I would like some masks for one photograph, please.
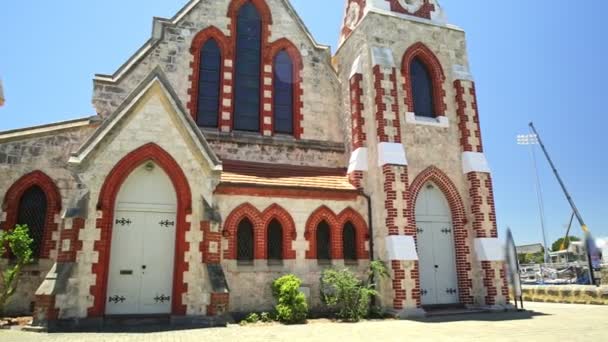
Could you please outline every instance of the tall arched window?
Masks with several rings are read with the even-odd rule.
[[[237,233],[237,262],[242,263],[253,263],[254,257],[254,232],[253,225],[250,220],[245,218],[239,223]]]
[[[357,259],[356,231],[354,226],[351,222],[347,222],[343,228],[343,256],[344,260],[349,261],[356,261]]]
[[[274,108],[274,129],[275,133],[294,134],[293,125],[294,89],[294,66],[290,56],[284,49],[275,56],[273,68],[274,76],[273,84]]]
[[[200,60],[199,77],[197,122],[200,127],[218,127],[218,120],[220,108],[221,64],[222,57],[220,48],[217,42],[213,39],[209,39],[203,46],[200,51]]]
[[[433,85],[431,75],[426,65],[418,58],[414,58],[410,65],[410,79],[412,92],[415,116],[429,117],[433,118],[438,114],[434,112]]]
[[[261,76],[261,39],[262,23],[260,15],[255,6],[250,1],[240,8],[237,19],[235,65],[236,69],[235,76],[234,128],[237,130],[250,131],[259,131],[260,127],[260,98]]]
[[[32,248],[33,252],[33,256],[35,259],[39,258],[41,252],[47,214],[47,200],[45,192],[38,186],[33,186],[24,192],[19,202],[17,221],[17,224],[22,225],[27,225],[29,229],[30,235],[33,240]]]
[[[327,262],[331,260],[331,250],[330,243],[331,245],[330,233],[330,229],[329,225],[326,221],[322,221],[317,227],[316,234],[317,254],[317,258],[319,261],[323,261]]]
[[[267,257],[269,262],[280,262],[283,258],[283,229],[281,225],[277,220],[273,220],[269,225],[267,231]]]

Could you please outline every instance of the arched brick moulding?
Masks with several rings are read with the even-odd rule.
[[[301,54],[298,48],[289,40],[285,38],[282,38],[269,45],[267,52],[263,59],[264,63],[274,66],[274,60],[277,54],[284,50],[290,56],[293,66],[293,70],[292,70],[294,78],[293,91],[293,134],[296,139],[299,139],[303,133],[302,128],[303,114],[302,116],[303,103],[301,99],[303,95],[302,80],[303,62]],[[275,122],[274,115],[274,82],[271,90],[271,98],[269,99],[264,98],[265,101],[270,101],[272,110],[270,113],[272,120],[271,130],[274,135],[274,126]]]
[[[414,180],[410,186],[410,199],[408,207],[408,215],[411,217],[409,230],[416,234],[416,227],[415,206],[418,195],[425,185],[430,182],[434,183],[444,194],[448,202],[452,216],[452,223],[454,231],[454,240],[456,256],[456,262],[459,291],[459,297],[461,304],[473,304],[473,298],[471,294],[473,283],[467,272],[472,270],[471,263],[466,259],[471,253],[470,247],[467,245],[468,233],[466,229],[466,211],[461,197],[456,187],[450,178],[442,171],[435,166],[431,166],[420,173]],[[418,276],[416,279],[417,288],[420,288],[420,280]],[[420,303],[420,294],[416,292],[417,300]]]
[[[228,247],[224,254],[224,258],[228,260],[237,260],[237,232],[239,223],[244,219],[248,219],[252,223],[254,231],[254,259],[261,260],[267,259],[267,227],[273,220],[277,220],[282,226],[283,238],[283,260],[292,260],[296,258],[296,254],[292,246],[292,242],[297,238],[294,220],[290,214],[282,207],[277,204],[273,204],[262,212],[249,203],[244,203],[233,210],[226,219],[223,232],[224,237],[228,239]]]
[[[236,45],[237,19],[238,13],[241,7],[247,3],[252,3],[256,8],[261,18],[262,23],[261,44],[261,48],[260,85],[260,106],[259,110],[260,116],[260,125],[259,129],[261,133],[263,133],[264,91],[267,90],[273,90],[264,85],[264,81],[265,73],[264,69],[265,62],[264,57],[268,48],[268,44],[270,36],[270,26],[273,24],[271,10],[264,0],[232,0],[229,5],[227,15],[230,20],[229,29],[231,33],[231,45],[234,52],[233,65],[237,65],[236,54]],[[233,105],[231,114],[234,118],[234,107]],[[234,130],[234,121],[233,119],[231,129]],[[233,80],[235,79],[236,75],[233,75]]]
[[[192,197],[188,180],[177,162],[164,150],[156,144],[150,143],[131,152],[118,162],[106,178],[101,190],[97,206],[97,210],[101,212],[101,218],[97,219],[96,226],[101,230],[100,239],[94,242],[94,249],[98,254],[98,262],[92,265],[92,271],[96,276],[96,282],[89,290],[94,299],[94,304],[88,311],[89,317],[100,317],[104,315],[107,295],[107,288],[115,204],[116,198],[122,185],[129,175],[138,167],[148,161],[152,161],[162,168],[169,177],[175,190],[177,198],[177,218],[174,275],[173,274],[172,315],[186,315],[186,306],[182,304],[182,296],[187,290],[187,285],[184,281],[184,274],[188,269],[188,264],[185,260],[185,253],[190,249],[186,239],[186,232],[190,229],[190,225],[185,218],[192,213],[191,204]]]
[[[405,101],[406,107],[409,112],[414,112],[413,90],[411,85],[410,66],[414,58],[419,58],[426,66],[431,75],[433,86],[433,97],[435,114],[438,116],[445,116],[447,107],[444,101],[446,94],[444,89],[444,85],[446,78],[440,62],[436,56],[427,46],[419,42],[410,47],[405,53],[402,62],[402,74],[404,78],[404,90],[406,97]]]
[[[223,112],[228,112],[232,114],[232,106],[224,106],[223,99],[228,98],[232,99],[232,94],[226,94],[224,91],[224,86],[232,87],[232,80],[226,80],[224,76],[225,72],[232,71],[232,67],[228,68],[225,64],[226,60],[233,60],[232,45],[224,33],[213,25],[199,32],[194,38],[191,45],[190,52],[193,56],[193,61],[190,66],[193,73],[188,77],[191,82],[191,86],[188,92],[190,99],[187,105],[193,118],[197,123],[200,73],[200,52],[202,48],[208,40],[212,39],[216,41],[220,49],[221,55],[220,84],[218,116],[218,129],[224,125],[231,126],[231,120],[225,120],[221,117]]]
[[[17,223],[18,217],[20,200],[24,193],[33,186],[39,186],[45,194],[47,202],[47,210],[43,234],[43,238],[41,242],[40,259],[50,258],[50,252],[57,247],[57,241],[53,241],[52,236],[53,232],[57,231],[59,227],[55,220],[55,216],[60,214],[62,207],[62,201],[60,193],[54,181],[47,175],[43,172],[37,170],[23,176],[19,179],[8,189],[4,198],[3,209],[6,213],[6,221],[1,223],[0,229],[5,230],[14,228]]]
[[[344,225],[348,222],[352,223],[356,230],[356,241],[357,259],[362,260],[369,259],[369,253],[365,248],[365,241],[368,241],[370,237],[367,223],[360,214],[350,207],[345,209],[337,216],[332,210],[325,206],[321,206],[311,214],[307,221],[305,231],[305,237],[309,244],[309,248],[306,254],[306,259],[317,259],[317,248],[316,233],[318,225],[324,221],[329,225],[330,229],[331,259],[335,260],[339,260],[343,259],[343,231]]]

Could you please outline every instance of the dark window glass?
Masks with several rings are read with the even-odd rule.
[[[238,224],[237,239],[237,261],[245,263],[252,263],[254,259],[254,232],[252,223],[248,219],[244,219]]]
[[[203,46],[200,52],[199,89],[198,100],[198,105],[197,122],[200,127],[218,127],[218,120],[220,104],[221,62],[221,51],[216,41],[210,38]]]
[[[433,90],[433,85],[431,76],[428,69],[424,63],[416,57],[410,65],[410,77],[414,106],[414,111],[417,116],[430,117],[435,117],[434,109]]]
[[[47,213],[47,199],[43,190],[37,186],[33,186],[26,191],[22,196],[19,203],[17,222],[20,225],[27,225],[29,229],[30,235],[33,240],[32,247],[34,258],[39,258],[41,252],[45,226]]]
[[[274,220],[268,225],[267,237],[268,261],[279,261],[283,259],[283,233],[281,224],[278,221]]]
[[[317,251],[317,259],[327,261],[331,260],[330,247],[330,228],[327,222],[323,221],[317,227],[316,235]]]
[[[242,6],[238,14],[237,21],[236,53],[235,62],[236,67],[235,74],[235,93],[234,126],[235,130],[252,131],[259,131],[260,103],[261,53],[261,35],[262,25],[260,16],[257,10],[253,4],[250,2]]]
[[[356,245],[356,231],[354,225],[349,222],[344,225],[343,231],[343,246],[344,260],[348,260],[352,261],[357,260]]]
[[[277,54],[274,60],[274,79],[273,83],[274,89],[274,129],[276,133],[293,134],[293,96],[294,86],[293,63],[288,53],[283,50]]]

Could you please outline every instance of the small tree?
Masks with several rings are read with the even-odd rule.
[[[359,280],[354,273],[348,269],[337,270],[333,269],[325,270],[322,275],[321,284],[321,294],[324,301],[330,307],[336,308],[338,317],[344,320],[354,322],[369,315],[371,298],[378,295],[377,289],[376,279],[388,276],[388,271],[386,267],[382,262],[376,261],[371,263],[367,280]]]
[[[27,225],[18,225],[12,230],[4,231],[0,231],[0,255],[5,255],[7,251],[11,253],[12,259],[4,272],[2,272],[2,290],[0,293],[0,313],[4,313],[6,301],[15,293],[23,267],[27,264],[32,262],[32,258],[33,252],[31,247],[33,240],[29,235],[29,230]]]
[[[277,319],[281,322],[287,324],[296,324],[305,322],[308,314],[308,307],[304,293],[300,292],[301,280],[294,275],[286,275],[274,281],[272,286],[273,296],[277,299],[278,303],[275,307],[277,314]]]

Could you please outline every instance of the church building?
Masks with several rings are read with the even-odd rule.
[[[322,311],[319,284],[322,271],[328,267],[349,268],[364,277],[372,260],[385,261],[391,277],[381,281],[377,305],[398,317],[416,317],[441,304],[497,309],[508,307],[508,289],[497,231],[492,179],[483,147],[474,79],[468,61],[464,30],[450,24],[437,0],[347,0],[337,51],[316,42],[288,0],[191,0],[172,19],[154,18],[151,36],[114,74],[95,74],[92,101],[97,114],[88,118],[0,132],[0,229],[11,229],[18,224],[27,224],[32,234],[35,262],[26,268],[17,293],[9,303],[9,313],[33,313],[37,325],[101,324],[110,317],[166,316],[173,322],[200,322],[227,314],[271,311],[274,305],[271,281],[290,272],[301,278],[311,311]],[[11,261],[6,254],[0,260],[0,269]]]

